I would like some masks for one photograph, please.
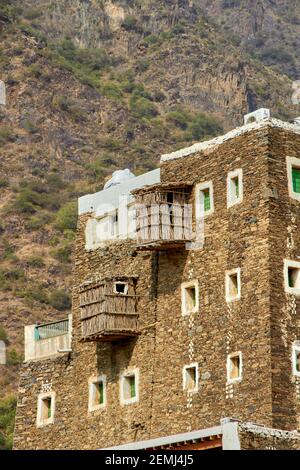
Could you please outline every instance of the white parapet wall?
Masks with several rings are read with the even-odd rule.
[[[33,325],[25,326],[25,362],[40,359],[44,359],[60,353],[71,349],[71,337],[72,319],[72,315],[68,316],[69,323],[69,327],[67,333],[49,337],[44,339],[36,340],[36,329],[37,325]]]

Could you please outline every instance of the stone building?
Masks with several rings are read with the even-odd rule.
[[[132,174],[97,193],[79,198],[79,214],[74,267],[73,309],[71,317],[63,322],[26,327],[25,360],[21,371],[14,443],[15,449],[184,448],[223,449],[299,449],[300,443],[300,318],[300,125],[286,123],[269,117],[266,109],[245,118],[245,125],[217,138],[162,156],[159,169],[134,178]]]

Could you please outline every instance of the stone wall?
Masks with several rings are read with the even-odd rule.
[[[239,423],[238,428],[238,433],[240,442],[241,450],[300,450],[300,434],[297,432],[291,432],[274,429],[266,428],[249,423]]]
[[[73,329],[72,354],[37,362],[24,363],[21,375],[15,442],[15,449],[60,448],[92,449],[215,426],[225,416],[256,422],[272,427],[276,422],[286,429],[296,428],[297,417],[295,387],[292,383],[290,360],[282,343],[279,317],[285,297],[282,290],[283,286],[271,273],[273,265],[282,265],[285,247],[277,243],[277,230],[286,244],[286,220],[281,220],[282,227],[277,227],[275,221],[278,201],[270,197],[273,182],[279,178],[284,182],[283,154],[290,152],[291,134],[265,127],[228,141],[211,151],[198,153],[161,164],[162,182],[188,181],[193,178],[195,182],[213,181],[215,211],[205,220],[205,245],[200,250],[175,250],[157,253],[138,251],[133,241],[114,242],[89,253],[84,250],[84,229],[88,215],[80,217],[76,245],[73,300]],[[81,283],[95,275],[101,277],[113,275],[137,276],[138,309],[141,333],[137,338],[110,343],[82,343],[81,339],[78,289]],[[56,393],[55,423],[38,430],[35,423],[36,417],[37,397],[46,379]],[[119,397],[119,376],[128,367],[139,367],[139,402],[129,405],[121,405]],[[107,406],[93,413],[88,412],[88,378],[102,374],[107,375]],[[243,168],[244,202],[227,209],[226,196],[226,182],[227,172]],[[199,281],[199,312],[186,316],[181,315],[181,283],[194,279]],[[225,297],[225,270],[241,267],[241,300],[227,304]],[[243,381],[233,384],[227,384],[226,367],[227,354],[241,350],[243,357]],[[199,368],[199,389],[197,393],[183,392],[182,371],[184,366],[196,362]],[[271,163],[274,158],[279,171],[273,177]],[[285,333],[287,344],[293,339],[289,330]],[[273,246],[268,243],[270,233]]]
[[[272,377],[273,427],[291,430],[300,428],[300,379],[295,377],[291,373],[292,342],[300,338],[300,298],[285,293],[284,286],[283,269],[284,259],[300,261],[300,203],[289,197],[288,188],[286,157],[300,157],[300,135],[271,130],[270,135],[269,178],[269,184],[273,194],[270,198],[270,245],[269,249],[270,255],[270,283],[271,317]]]

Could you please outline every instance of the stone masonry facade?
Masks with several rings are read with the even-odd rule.
[[[286,157],[300,158],[300,134],[272,126],[267,123],[228,140],[213,148],[161,162],[161,183],[184,183],[192,180],[191,203],[195,200],[196,183],[213,182],[214,211],[205,218],[205,239],[203,248],[140,251],[135,240],[117,240],[91,251],[85,250],[85,227],[91,213],[79,216],[74,263],[72,351],[58,354],[48,358],[24,363],[21,371],[14,443],[14,449],[96,449],[216,426],[227,416],[286,431],[298,430],[300,426],[300,378],[292,374],[292,343],[300,338],[300,298],[286,292],[284,285],[284,259],[300,261],[300,203],[289,196]],[[135,337],[103,342],[99,341],[83,342],[81,336],[79,289],[83,282],[95,277],[103,278],[109,276],[136,276],[137,309],[140,334]],[[131,368],[138,371],[138,401],[124,405],[120,399],[120,375]],[[55,391],[55,414],[53,423],[40,427],[36,426],[38,394]],[[106,405],[95,411],[88,411],[90,377],[106,375]],[[240,169],[243,173],[243,202],[228,208],[226,198],[228,173]],[[195,280],[199,283],[199,306],[196,312],[182,316],[182,283]],[[239,301],[229,302],[225,296],[225,272],[240,268],[241,293]],[[229,384],[226,368],[228,354],[242,352],[242,379]],[[197,363],[198,371],[197,391],[183,390],[183,368]],[[260,437],[250,440],[248,429],[241,432],[248,448],[262,448]],[[269,447],[280,446],[280,438],[276,435]],[[297,440],[290,447],[300,448]]]

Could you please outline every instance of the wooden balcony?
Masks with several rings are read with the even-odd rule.
[[[120,339],[133,337],[139,335],[138,324],[136,286],[137,277],[114,277],[98,281],[89,282],[82,285],[80,289],[80,303],[81,315],[82,341],[115,341]]]
[[[174,183],[172,184],[162,184],[149,186],[133,191],[136,201],[137,244],[140,249],[145,250],[166,250],[184,247],[186,243],[192,241],[192,207],[190,203],[190,198],[192,183],[181,184]]]

